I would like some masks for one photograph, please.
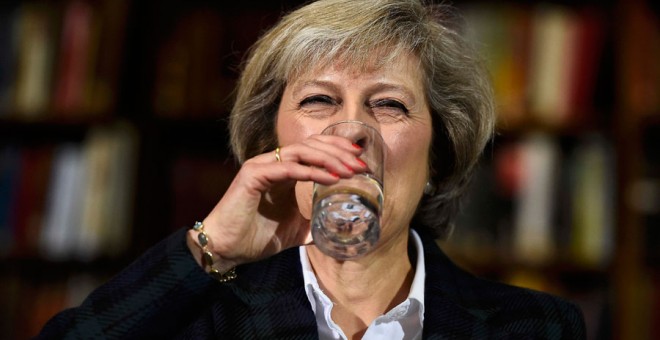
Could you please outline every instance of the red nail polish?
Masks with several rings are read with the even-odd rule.
[[[347,165],[345,163],[344,165],[345,167],[349,172],[354,173],[353,169]]]
[[[338,179],[339,178],[341,177],[339,175],[334,173],[330,173],[330,175]]]
[[[357,162],[360,163],[361,166],[363,167],[367,167],[366,163],[359,158],[356,158]]]
[[[355,149],[362,150],[362,148],[357,144],[353,143],[352,145]]]

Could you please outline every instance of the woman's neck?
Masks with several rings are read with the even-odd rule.
[[[409,293],[414,276],[414,268],[411,264],[408,255],[408,233],[377,248],[374,252],[354,261],[338,261],[323,254],[315,247],[308,247],[307,251],[310,262],[315,272],[320,287],[332,301],[334,305],[332,313],[333,321],[338,324],[349,338],[362,336],[371,322],[377,317],[385,313],[405,300]]]

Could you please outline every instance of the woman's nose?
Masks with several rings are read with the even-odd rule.
[[[350,140],[363,149],[372,144],[377,135],[381,139],[380,134],[380,124],[366,105],[343,105],[342,110],[333,116],[332,126],[342,121],[349,121],[358,122],[358,124],[342,124],[340,135]]]
[[[338,116],[338,120],[346,120],[359,121],[378,129],[378,122],[367,105],[363,103],[356,102],[351,104],[345,104],[342,109],[342,110]]]

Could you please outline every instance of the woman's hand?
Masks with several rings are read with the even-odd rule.
[[[367,169],[358,157],[362,150],[346,138],[324,135],[313,135],[301,142],[281,147],[279,152],[281,161],[277,161],[274,151],[259,155],[246,161],[242,166],[224,195],[203,222],[210,239],[209,246],[216,258],[216,268],[223,272],[237,265],[268,257],[288,248],[311,242],[310,223],[300,214],[295,195],[295,184],[299,181],[311,181],[327,185],[335,183],[341,178],[348,178]],[[188,234],[188,246],[201,265],[201,253],[197,244],[197,232],[191,230]]]

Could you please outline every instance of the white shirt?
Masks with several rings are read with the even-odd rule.
[[[378,317],[369,325],[362,339],[421,339],[424,314],[424,292],[425,272],[423,247],[420,237],[412,228],[410,233],[417,252],[417,258],[414,277],[408,298],[385,314]],[[320,339],[330,339],[347,340],[346,335],[332,319],[331,314],[333,303],[320,288],[316,277],[309,261],[305,247],[300,246],[300,256],[306,293],[316,318],[319,336]]]

